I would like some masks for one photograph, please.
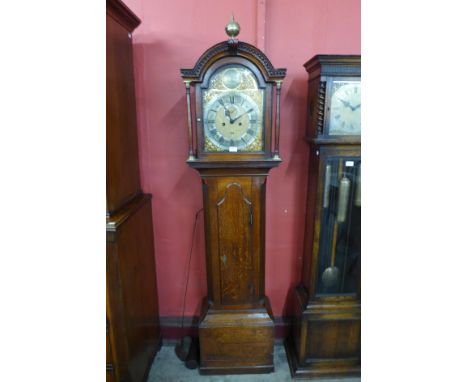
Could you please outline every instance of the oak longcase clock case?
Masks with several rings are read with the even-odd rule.
[[[313,378],[360,375],[360,251],[361,165],[360,146],[361,124],[361,101],[360,56],[317,55],[306,63],[305,67],[309,74],[308,87],[307,123],[306,138],[310,146],[309,176],[302,277],[302,281],[291,293],[294,310],[292,332],[285,343],[291,372],[294,377]]]
[[[274,330],[272,310],[264,288],[265,249],[265,199],[266,181],[269,170],[281,163],[279,152],[279,108],[281,85],[286,73],[286,69],[275,69],[265,55],[253,45],[236,40],[239,26],[232,18],[226,29],[229,39],[213,46],[204,52],[192,69],[182,69],[181,74],[186,86],[189,146],[188,165],[200,172],[203,188],[208,295],[203,302],[199,325],[200,353],[200,374],[266,373],[274,370],[273,359]]]

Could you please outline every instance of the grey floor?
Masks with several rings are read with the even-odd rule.
[[[199,375],[198,370],[188,370],[176,356],[174,350],[174,346],[168,345],[164,345],[156,356],[149,374],[148,382],[190,382],[192,381],[217,382],[277,382],[292,381],[284,348],[282,345],[276,345],[274,351],[275,372],[269,374],[247,375],[211,376],[203,376]],[[320,382],[360,382],[360,378],[343,378],[341,379],[321,379]],[[296,381],[307,381],[303,379]]]

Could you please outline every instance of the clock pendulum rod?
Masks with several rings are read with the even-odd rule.
[[[322,281],[326,288],[334,286],[340,277],[340,272],[339,268],[335,266],[336,253],[337,235],[338,227],[338,223],[336,220],[334,223],[333,230],[331,254],[330,266],[326,268],[322,275]]]
[[[275,144],[274,159],[280,159],[279,152],[279,146],[280,124],[280,98],[281,92],[282,82],[283,81],[280,80],[276,81],[276,110],[275,131]]]
[[[192,124],[191,111],[191,107],[190,82],[192,81],[186,80],[184,81],[186,88],[187,112],[188,132],[189,155],[188,160],[190,161],[195,160],[195,157],[193,147],[193,139]]]

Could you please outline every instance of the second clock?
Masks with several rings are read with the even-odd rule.
[[[291,372],[295,378],[314,378],[355,376],[360,374],[360,261],[360,210],[361,204],[360,111],[361,107],[360,94],[360,56],[317,55],[304,65],[309,74],[308,89],[307,141],[310,145],[309,175],[302,277],[301,283],[291,292],[293,311],[292,329],[285,345]]]

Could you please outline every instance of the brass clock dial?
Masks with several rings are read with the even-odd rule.
[[[210,140],[212,144],[222,149],[232,152],[236,152],[252,144],[258,134],[259,124],[258,118],[259,114],[258,106],[248,95],[238,92],[229,92],[221,95],[215,98],[206,106],[205,113],[205,138]]]
[[[222,67],[215,72],[209,82],[208,89],[203,92],[203,117],[204,147],[205,151],[234,152],[263,151],[263,122],[264,90],[260,89],[253,73],[247,67],[237,64],[230,64]]]
[[[329,135],[361,135],[361,85],[360,81],[333,81],[332,88],[332,93],[330,102],[329,131]]]

